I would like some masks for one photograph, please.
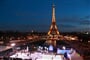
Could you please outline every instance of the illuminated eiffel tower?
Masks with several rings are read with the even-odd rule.
[[[56,24],[55,11],[55,5],[53,3],[52,8],[52,24],[51,22],[50,30],[48,32],[48,36],[51,37],[56,38],[57,37],[58,39],[59,35],[59,32]]]

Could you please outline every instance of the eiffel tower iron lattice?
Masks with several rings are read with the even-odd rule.
[[[50,35],[54,36],[55,35],[59,36],[60,33],[59,32],[56,24],[55,11],[55,5],[53,3],[52,8],[52,22],[50,28],[50,30],[48,32],[49,37]]]

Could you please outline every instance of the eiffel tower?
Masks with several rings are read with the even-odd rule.
[[[55,38],[60,36],[58,35],[60,34],[57,27],[56,23],[55,12],[55,5],[53,3],[52,8],[52,22],[50,28],[50,30],[48,32],[48,36]]]

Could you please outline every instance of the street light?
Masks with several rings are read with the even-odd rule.
[[[15,43],[11,43],[11,47],[14,47],[16,44]]]
[[[14,47],[16,44],[15,43],[11,43],[12,51],[14,51]]]
[[[64,46],[61,48],[64,50],[67,48]]]

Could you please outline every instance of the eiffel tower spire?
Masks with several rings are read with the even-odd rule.
[[[59,32],[56,24],[55,11],[55,5],[53,3],[52,8],[52,21],[49,32],[48,31],[48,35],[59,35]]]

